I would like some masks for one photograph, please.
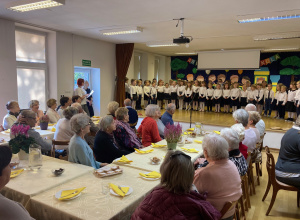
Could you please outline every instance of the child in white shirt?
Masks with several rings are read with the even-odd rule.
[[[132,79],[131,82],[130,91],[130,95],[132,102],[132,108],[134,109],[136,108],[137,94],[136,80],[134,79]]]
[[[264,98],[265,105],[264,116],[267,116],[268,110],[269,112],[268,117],[270,117],[272,109],[271,111],[271,105],[274,99],[274,91],[272,91],[272,85],[270,82],[267,87],[267,90],[265,91]]]
[[[184,99],[186,112],[187,110],[191,110],[190,109],[189,103],[190,104],[192,100],[191,101],[191,97],[193,93],[192,88],[192,84],[191,82],[187,82],[187,85],[185,91],[185,97]]]
[[[141,103],[142,98],[143,94],[143,91],[142,82],[143,81],[139,80],[137,82],[137,96],[136,109],[138,110],[142,110]]]
[[[156,82],[154,82],[153,81],[152,86],[150,90],[151,104],[156,104],[157,102],[157,95]]]
[[[177,89],[177,93],[179,105],[179,110],[182,110],[183,108],[183,103],[185,95],[185,89],[184,82],[181,80],[179,83],[179,85]]]
[[[206,85],[205,81],[202,81],[201,83],[201,87],[199,89],[199,110],[200,112],[204,112],[205,110],[206,94]]]
[[[162,108],[164,97],[164,85],[163,81],[159,81],[159,85],[157,87],[157,105],[161,108]]]
[[[225,113],[229,113],[230,109],[230,94],[231,90],[229,88],[229,84],[226,82],[224,85],[223,93],[223,97],[224,111]]]
[[[285,115],[285,105],[287,101],[287,99],[286,86],[282,85],[284,86],[281,86],[281,92],[279,93],[277,103],[279,115],[279,119],[284,119]]]
[[[296,85],[297,87],[297,89],[295,97],[295,102],[297,117],[299,116],[300,112],[300,81],[298,81]]]
[[[150,98],[150,88],[151,90],[150,86],[150,82],[149,80],[145,80],[144,82],[144,86],[143,91],[144,89],[143,93],[144,91],[144,108],[145,110],[149,102]]]
[[[248,105],[250,103],[255,105],[256,103],[255,98],[256,100],[256,93],[257,93],[256,89],[256,85],[254,84],[251,85],[251,89],[252,90],[248,91],[247,98]]]
[[[129,80],[126,76],[125,81],[125,97],[130,99],[130,85],[128,84],[128,80]]]
[[[291,82],[290,86],[290,90],[288,92],[286,107],[286,111],[288,112],[288,116],[287,121],[293,121],[295,119],[296,111],[296,107],[294,103],[295,103],[296,88],[296,84],[295,82]]]
[[[199,81],[197,80],[195,80],[195,84],[192,86],[193,96],[193,110],[196,111],[198,110],[199,94],[199,89],[200,89],[199,85]]]
[[[164,96],[165,108],[167,108],[167,106],[169,103],[171,99],[171,88],[170,88],[168,83],[166,83],[164,87]]]
[[[248,93],[247,86],[248,85],[244,84],[243,85],[242,89],[243,88],[241,92],[240,99],[240,105],[243,110],[247,104],[247,99]]]
[[[233,89],[231,89],[230,96],[231,97],[232,109],[233,113],[236,109],[237,111],[238,104],[239,106],[240,93],[240,89],[238,88],[238,84],[236,81],[233,85]]]
[[[171,95],[171,102],[176,105],[177,95],[177,82],[175,81],[173,81],[171,87],[170,85]]]
[[[276,92],[274,96],[274,99],[272,103],[272,112],[273,110],[275,111],[275,115],[274,118],[279,118],[279,113],[277,104],[277,100],[279,95],[281,91],[281,86],[284,84],[280,83],[278,84],[277,84],[276,88]]]
[[[220,112],[220,103],[222,95],[221,85],[219,84],[217,84],[216,89],[214,91],[213,96],[215,104],[215,112]]]
[[[208,84],[208,89],[206,91],[206,95],[207,111],[210,112],[212,111],[213,99],[214,90],[212,86],[212,84],[210,81]]]
[[[261,116],[262,112],[264,99],[264,89],[263,91],[262,86],[261,84],[257,84],[256,100],[255,98],[257,110]]]

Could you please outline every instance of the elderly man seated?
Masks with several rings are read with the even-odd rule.
[[[128,122],[131,128],[135,129],[136,124],[137,126],[138,118],[138,114],[136,110],[131,107],[131,100],[129,99],[125,99],[124,102],[125,107],[128,109],[129,120]]]
[[[172,117],[172,116],[175,112],[176,108],[175,104],[171,103],[167,105],[165,113],[162,115],[161,120],[165,126],[168,124],[173,125],[174,123]]]
[[[265,132],[265,124],[263,120],[261,118],[256,124],[255,126],[258,130],[260,134],[260,136],[263,136]],[[257,111],[257,109],[255,105],[253,104],[247,104],[247,106],[245,108],[246,111]]]

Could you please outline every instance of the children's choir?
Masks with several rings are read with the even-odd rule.
[[[265,81],[260,84],[251,84],[250,81],[246,81],[242,86],[242,88],[239,87],[239,83],[237,82],[231,84],[230,81],[220,82],[214,85],[210,80],[207,85],[205,81],[188,81],[180,80],[174,81],[170,80],[167,84],[160,80],[153,79],[153,81],[145,80],[142,87],[142,80],[136,80],[132,79],[130,86],[127,81],[129,81],[126,77],[125,86],[126,98],[130,98],[132,101],[132,107],[138,110],[142,109],[141,103],[144,99],[144,108],[146,108],[148,104],[157,104],[160,108],[166,107],[168,103],[176,104],[178,110],[191,110],[203,112],[205,111],[205,106],[207,106],[207,112],[211,112],[214,104],[215,108],[215,112],[221,112],[221,107],[224,106],[224,113],[229,113],[231,107],[233,112],[239,108],[243,108],[250,103],[257,105],[257,111],[267,117],[271,116],[272,111],[275,111],[275,118],[284,119],[286,111],[288,116],[287,120],[293,121],[300,113],[300,81],[291,83],[289,91],[281,82],[277,84],[275,94],[272,88],[272,84],[267,84]]]

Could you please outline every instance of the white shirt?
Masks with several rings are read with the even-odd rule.
[[[177,90],[177,95],[179,95],[181,94],[179,93],[183,93],[180,95],[182,95],[186,94],[185,93],[185,86],[179,86]]]
[[[157,95],[157,89],[155,87],[151,87],[150,92],[151,96],[154,97],[152,96]]]
[[[295,103],[297,100],[299,104],[300,96],[300,90],[299,88],[296,92],[295,99]]]
[[[276,101],[278,99],[278,95],[281,93],[278,91],[276,91],[275,96]]]
[[[130,93],[130,85],[127,83],[125,83],[125,92]]]
[[[222,90],[220,89],[215,89],[213,95],[214,98],[218,98],[222,97]]]
[[[3,119],[3,126],[4,130],[7,130],[11,128],[13,124],[17,121],[17,119],[14,115],[10,115],[9,112]]]
[[[247,91],[251,91],[251,87],[247,87]]]
[[[205,87],[200,87],[199,90],[199,96],[204,96],[202,97],[206,96],[206,92],[207,88]]]
[[[64,118],[63,111],[65,110],[60,107],[57,111],[58,115],[59,113],[60,118]]]
[[[264,90],[262,89],[258,90],[254,90],[256,91],[255,96],[256,101],[258,101],[258,102],[263,98],[264,94]]]
[[[144,88],[144,93],[146,96],[150,96],[150,88],[151,90],[150,86],[144,86],[143,90]]]
[[[212,97],[214,93],[214,89],[212,88],[210,89],[209,87],[206,91],[206,98],[211,97]]]
[[[171,93],[177,93],[177,85],[175,86],[170,86]]]
[[[233,98],[238,99],[240,96],[240,89],[238,88],[233,88],[232,90],[231,88],[230,97]]]
[[[280,92],[278,96],[277,103],[278,105],[280,101],[284,102],[281,104],[285,104],[287,101],[287,93],[285,92]]]
[[[227,97],[226,98],[230,97],[230,94],[231,90],[229,89],[224,89],[223,92],[223,97]]]
[[[133,95],[137,94],[137,86],[132,86],[131,84],[130,89],[130,95],[132,99],[133,97]]]
[[[77,95],[81,97],[87,94],[85,90],[79,87],[74,91],[75,96],[76,95]],[[87,104],[86,97],[84,97],[81,102],[81,105],[86,105]]]
[[[158,86],[157,88],[157,92],[162,93],[164,92],[164,86]]]
[[[273,102],[274,98],[274,91],[270,90],[270,97],[269,94],[269,90],[266,90],[264,96],[264,100],[265,100],[269,98],[269,99],[273,99],[270,101]]]
[[[46,113],[46,114],[49,118],[49,122],[52,123],[57,123],[57,122],[60,118],[59,114],[55,111],[53,109],[49,108]]]
[[[256,99],[256,96],[255,96],[257,92],[257,90],[252,91],[251,89],[249,92],[248,90],[247,97],[247,101],[249,101],[249,99]]]
[[[188,88],[186,89],[184,94],[186,95],[184,96],[189,96],[190,97],[191,96],[193,92],[192,89]]]
[[[56,130],[54,134],[54,140],[59,141],[69,141],[75,133],[72,131],[70,123],[70,120],[66,119],[67,118],[63,118],[59,120],[56,125]],[[56,145],[55,148],[61,150],[63,150],[68,149],[68,145]]]
[[[193,85],[192,88],[193,93],[198,93],[200,87],[198,86]]]
[[[164,91],[164,93],[169,94],[171,94],[171,88],[170,87],[166,88],[165,86]]]
[[[288,96],[287,101],[294,102],[295,100],[296,90],[289,90],[288,92]]]
[[[137,88],[137,94],[139,95],[143,95],[143,88],[144,87],[140,86],[135,87]]]
[[[248,91],[247,90],[245,91],[241,90],[240,97],[247,98],[248,94]]]
[[[256,147],[257,138],[254,130],[250,128],[246,130],[245,131],[245,137],[243,141],[242,140],[242,144],[246,145],[248,147],[247,152],[252,152]]]

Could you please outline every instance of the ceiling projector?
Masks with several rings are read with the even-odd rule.
[[[188,38],[184,36],[182,36],[178,38],[174,38],[173,41],[174,44],[185,44],[190,43],[191,40]]]

